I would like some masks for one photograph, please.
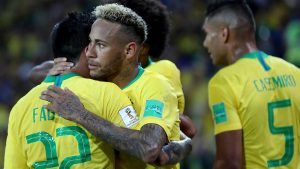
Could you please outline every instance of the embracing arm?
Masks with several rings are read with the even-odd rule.
[[[30,72],[28,76],[29,80],[33,82],[34,84],[38,84],[42,82],[48,74],[49,75],[58,75],[64,73],[64,72],[69,70],[73,65],[73,63],[71,62],[67,62],[67,59],[62,57],[58,58],[56,58],[52,61],[53,60],[46,61],[41,64],[34,67]]]
[[[138,158],[139,159],[147,163],[151,163],[155,161],[159,156],[161,150],[163,146],[167,141],[167,136],[163,128],[158,125],[154,124],[147,124],[143,126],[140,130],[135,130],[119,127],[108,121],[85,109],[79,99],[74,93],[67,89],[61,89],[55,86],[49,86],[47,91],[42,92],[41,99],[49,101],[50,103],[49,105],[45,105],[45,108],[59,113],[63,118],[76,122],[80,124],[96,137],[112,145],[116,150],[123,151]]]
[[[42,82],[47,75],[49,71],[53,66],[54,65],[54,61],[49,61],[51,60],[47,61],[46,61],[41,64],[34,67],[33,67],[28,76],[29,80],[35,84],[38,84]]]
[[[163,147],[163,151],[161,151],[159,158],[156,163],[156,164],[161,166],[164,165],[176,164],[188,156],[192,150],[192,142],[191,138],[192,138],[196,135],[197,131],[197,129],[195,125],[191,119],[186,115],[182,113],[180,113],[180,134],[181,140],[177,141],[172,141]]]
[[[242,130],[234,130],[232,131],[224,132],[216,135],[216,145],[217,151],[216,158],[213,169],[241,169],[243,165],[243,142],[242,138],[243,138],[242,134]]]
[[[163,147],[163,149],[160,154],[159,158],[157,162],[157,165],[161,166],[164,165],[168,165],[175,164],[179,162],[185,158],[189,155],[192,149],[192,143],[191,139],[181,132],[181,140],[177,141],[172,141]]]
[[[158,125],[154,124],[147,124],[143,126],[140,130],[133,130],[116,126],[110,122],[105,120],[98,116],[85,110],[80,113],[84,116],[76,121],[82,125],[90,132],[95,136],[112,145],[116,150],[123,151],[138,158],[147,163],[151,163],[155,161],[158,157],[161,150],[163,146],[167,141],[167,137],[162,127]]]

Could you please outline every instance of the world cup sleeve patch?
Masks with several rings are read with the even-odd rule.
[[[153,117],[162,118],[163,111],[164,109],[164,105],[161,101],[155,100],[146,100],[146,105],[144,113],[144,117],[152,116]]]
[[[227,121],[227,115],[225,105],[222,101],[221,103],[214,104],[212,107],[213,109],[214,119],[216,124],[223,123]]]
[[[132,106],[128,106],[124,108],[119,111],[119,113],[126,127],[129,128],[137,123],[138,123],[139,120],[135,111]]]

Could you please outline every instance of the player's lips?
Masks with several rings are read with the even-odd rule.
[[[98,68],[97,64],[93,63],[88,63],[88,68],[91,70],[97,69]]]

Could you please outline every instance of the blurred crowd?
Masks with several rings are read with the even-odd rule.
[[[1,69],[0,74],[0,168],[3,168],[3,160],[8,119],[10,110],[15,103],[19,99],[34,86],[28,79],[27,76],[32,67],[44,61],[52,58],[49,46],[49,35],[53,25],[63,17],[67,12],[74,11],[90,11],[98,4],[97,0],[41,0],[37,1],[31,0],[24,1],[16,0],[0,0],[0,65]],[[168,8],[170,12],[172,21],[172,28],[168,46],[163,55],[163,59],[168,59],[176,63],[181,71],[181,75],[186,101],[185,113],[191,117],[198,129],[198,133],[193,140],[193,150],[190,156],[182,162],[182,169],[211,169],[214,158],[215,150],[213,131],[213,123],[210,112],[208,108],[207,91],[207,86],[209,78],[218,70],[212,66],[210,59],[202,45],[204,38],[204,34],[202,30],[202,26],[205,10],[205,0],[161,0]],[[251,0],[249,3],[255,15],[257,26],[257,32],[258,46],[264,51],[269,54],[283,58],[300,67],[300,4],[298,0]]]

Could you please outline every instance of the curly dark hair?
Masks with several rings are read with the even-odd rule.
[[[158,0],[102,0],[100,3],[101,5],[109,3],[117,3],[125,6],[126,7],[130,8],[134,11],[144,19],[148,27],[148,39],[144,42],[150,46],[149,52],[149,55],[154,58],[159,58],[163,52],[167,44],[170,30],[170,21],[169,14],[167,10],[167,7]]]
[[[82,52],[89,43],[89,35],[92,25],[95,20],[95,18],[92,14],[88,13],[78,12],[72,12],[67,14],[67,15],[63,20],[59,22],[53,27],[50,37],[51,45],[54,58],[61,57],[66,57],[68,61],[75,63],[78,61],[80,53]]]

